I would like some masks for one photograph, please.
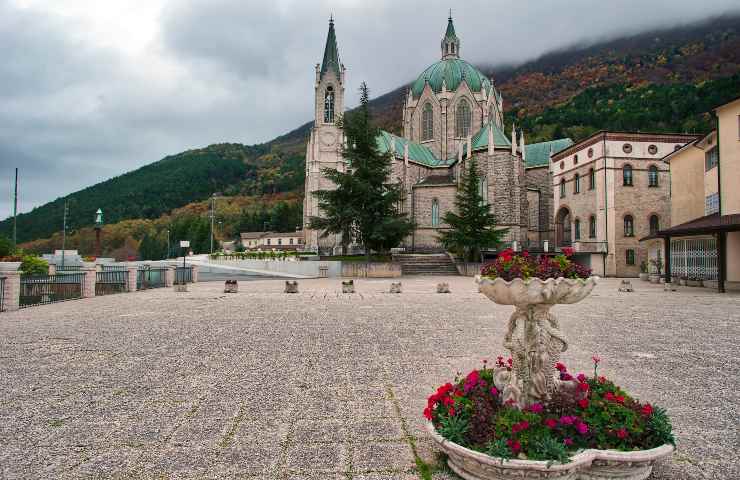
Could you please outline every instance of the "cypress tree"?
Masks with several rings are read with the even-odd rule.
[[[471,158],[461,180],[461,185],[457,192],[455,201],[456,213],[451,211],[446,213],[443,218],[443,222],[449,225],[450,229],[439,233],[439,239],[446,249],[464,257],[464,259],[474,261],[481,258],[481,251],[485,248],[496,248],[501,244],[503,236],[507,233],[508,229],[496,228],[497,223],[494,214],[491,213],[487,200],[483,199],[479,190],[480,179],[475,158]]]

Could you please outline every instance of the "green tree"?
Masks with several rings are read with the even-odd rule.
[[[391,172],[392,160],[390,154],[379,153],[376,141],[379,131],[372,121],[369,106],[369,92],[364,81],[361,86],[361,103],[356,111],[342,119],[340,123],[347,141],[342,154],[349,166],[347,173],[334,169],[325,169],[323,173],[336,184],[336,189],[316,192],[320,207],[324,213],[324,218],[311,217],[311,227],[323,231],[323,235],[341,232],[344,251],[349,240],[353,238],[364,247],[368,262],[372,251],[383,251],[396,246],[411,233],[413,226],[404,213],[399,212],[397,206],[402,197],[402,191],[399,184],[387,182]]]
[[[0,236],[0,258],[12,255],[14,251],[13,245],[11,240],[1,235]]]
[[[439,239],[446,249],[454,252],[466,260],[473,261],[481,259],[481,251],[485,248],[497,248],[501,243],[503,237],[509,229],[497,228],[495,216],[491,213],[488,203],[484,200],[479,191],[480,178],[475,158],[471,158],[461,180],[461,186],[456,194],[455,205],[457,213],[451,211],[446,213],[443,218],[443,222],[449,225],[451,229],[440,232]]]

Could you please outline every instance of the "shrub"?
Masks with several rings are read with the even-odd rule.
[[[578,278],[585,279],[591,275],[591,270],[570,259],[574,250],[565,248],[563,253],[552,257],[542,255],[534,259],[526,250],[520,255],[515,255],[511,249],[503,250],[494,261],[483,266],[481,270],[481,275],[493,278],[501,278],[508,281],[518,278],[525,280],[536,278],[543,280],[562,277],[574,279]]]
[[[48,274],[48,262],[40,257],[32,255],[23,255],[20,270],[23,274],[30,275],[44,275]]]

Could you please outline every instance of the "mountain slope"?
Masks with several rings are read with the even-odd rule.
[[[529,143],[567,135],[578,140],[599,129],[646,131],[680,131],[703,133],[712,127],[707,111],[715,105],[740,95],[740,14],[686,26],[649,32],[587,46],[565,49],[515,67],[482,67],[483,71],[494,78],[497,88],[503,93],[507,123],[514,122],[525,130]],[[313,123],[309,122],[265,144],[253,146],[231,144],[215,145],[178,154],[56,200],[18,217],[18,236],[21,241],[47,237],[61,230],[64,199],[70,201],[69,226],[73,229],[92,224],[94,209],[103,208],[107,222],[139,218],[152,219],[183,205],[203,200],[216,191],[229,195],[255,196],[285,192],[301,192],[303,187],[306,140]],[[399,134],[406,85],[371,100],[370,107],[380,127]],[[0,234],[10,235],[13,222],[9,219],[0,223]]]

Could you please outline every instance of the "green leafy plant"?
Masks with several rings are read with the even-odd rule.
[[[23,255],[22,259],[22,263],[20,267],[20,271],[24,274],[29,275],[44,275],[48,274],[48,262],[40,257],[32,255]]]
[[[446,438],[456,443],[460,443],[461,444],[465,442],[465,435],[469,428],[469,424],[468,419],[460,415],[448,415],[441,417],[439,423],[439,432]]]

